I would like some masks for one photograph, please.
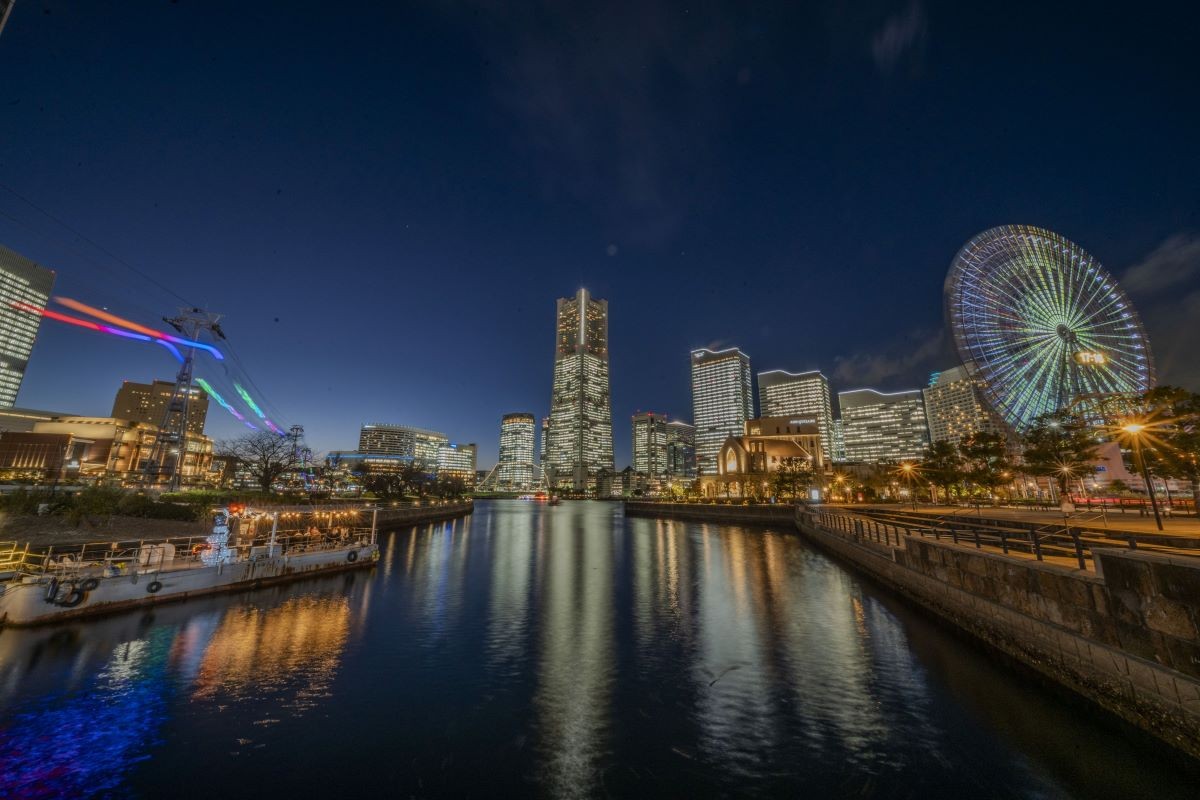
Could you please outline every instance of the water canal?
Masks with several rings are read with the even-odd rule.
[[[549,508],[519,501],[484,501],[470,518],[398,531],[383,538],[380,565],[366,571],[52,628],[0,631],[0,797],[153,797],[472,796],[680,797],[770,795],[821,797],[1193,797],[1197,772],[1151,740],[1025,676],[807,546],[794,532],[625,518],[618,503],[580,502]]]

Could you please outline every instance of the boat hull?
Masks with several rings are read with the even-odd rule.
[[[72,608],[46,601],[47,582],[7,583],[0,597],[0,625],[28,626],[115,612],[137,607],[173,602],[215,593],[251,589],[271,584],[347,570],[373,566],[378,558],[378,545],[370,544],[312,552],[259,557],[216,566],[191,565],[175,568],[165,564],[163,569],[109,577],[94,577],[98,585],[83,594],[82,600]]]

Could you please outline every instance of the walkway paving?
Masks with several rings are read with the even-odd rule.
[[[916,513],[936,515],[951,513],[962,516],[981,516],[989,518],[1046,524],[1062,524],[1064,520],[1063,513],[1055,511],[1040,511],[1002,507],[996,508],[982,507],[978,510],[972,507],[917,505]],[[1108,513],[1106,521],[1098,510],[1078,512],[1070,517],[1071,524],[1093,528],[1108,528],[1115,531],[1159,534],[1153,517],[1142,517],[1135,513]],[[1172,517],[1163,519],[1164,534],[1193,537],[1200,537],[1200,520],[1194,517]],[[887,504],[875,506],[853,505],[844,507],[851,511],[857,508],[875,508],[895,512],[905,511],[912,513],[912,505]]]

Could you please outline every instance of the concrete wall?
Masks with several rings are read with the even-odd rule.
[[[1200,758],[1200,585],[1200,559],[1171,558],[1139,551],[1098,550],[1099,576],[1049,564],[980,551],[970,546],[907,537],[902,548],[885,546],[821,526],[815,513],[799,512],[796,525],[807,538],[993,646],[1184,751]]]
[[[459,503],[443,505],[432,505],[417,507],[380,508],[377,520],[378,530],[382,531],[422,523],[451,519],[468,515],[473,512],[473,501],[464,501]]]
[[[764,505],[730,505],[695,503],[678,503],[647,501],[626,501],[624,505],[626,514],[630,516],[644,516],[704,522],[723,522],[728,523],[782,525],[791,528],[797,508],[788,504]]]

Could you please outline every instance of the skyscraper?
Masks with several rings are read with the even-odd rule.
[[[831,459],[834,452],[832,407],[828,379],[818,370],[799,373],[791,373],[780,369],[758,373],[758,380],[760,413],[762,417],[777,417],[798,415],[815,418],[820,433],[822,446],[827,459]]]
[[[475,485],[477,448],[474,443],[464,444],[445,443],[438,446],[437,465],[437,473],[440,478],[456,478],[460,479],[469,486]]]
[[[124,381],[115,398],[111,416],[115,418],[147,423],[157,426],[162,426],[175,388],[174,381],[156,380],[149,384]],[[198,387],[192,387],[188,398],[187,419],[188,433],[203,434],[208,407],[208,395]],[[182,412],[174,411],[172,415],[172,425],[176,422],[175,417]]]
[[[544,470],[547,463],[547,448],[549,436],[550,425],[550,421],[549,417],[543,417],[541,421],[540,439],[539,443],[538,462],[541,469]]]
[[[691,424],[677,420],[667,422],[667,472],[670,477],[677,478],[696,478],[696,466],[695,429]]]
[[[956,444],[977,432],[1002,433],[1005,427],[997,414],[990,409],[982,393],[982,383],[968,366],[962,365],[935,374],[931,379],[931,385],[923,391],[931,442],[947,441]]]
[[[45,308],[54,284],[55,273],[0,245],[0,407],[13,407],[38,333],[41,318],[37,312]],[[8,11],[0,1],[0,14]],[[19,304],[29,310],[17,309],[13,304]]]
[[[496,481],[497,487],[503,490],[520,490],[529,488],[534,482],[534,460],[535,416],[529,413],[509,413],[502,417]]]
[[[727,437],[742,435],[745,422],[754,417],[750,361],[748,356],[735,347],[719,351],[700,349],[691,352],[691,375],[697,468],[700,475],[717,474],[717,454]]]
[[[885,461],[896,462],[921,458],[929,445],[929,437],[923,398],[920,389],[885,394],[869,388],[838,393],[844,431],[846,461],[873,463]]]
[[[652,412],[640,412],[632,416],[632,467],[634,471],[652,477],[664,475],[668,470],[668,430],[666,416]]]
[[[544,466],[553,485],[583,492],[594,488],[596,473],[602,470],[613,471],[614,465],[610,393],[607,301],[590,299],[586,289],[580,289],[575,297],[558,299],[557,306],[555,358],[547,462]]]

